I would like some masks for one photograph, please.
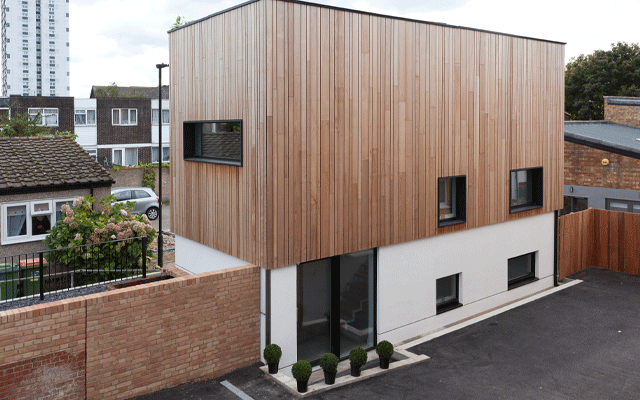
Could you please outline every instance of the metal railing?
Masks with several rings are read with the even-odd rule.
[[[0,301],[12,301],[31,296],[39,296],[40,300],[44,300],[47,293],[72,290],[91,285],[125,280],[141,276],[145,279],[147,272],[147,259],[146,255],[147,243],[147,237],[137,237],[93,244],[0,257]]]

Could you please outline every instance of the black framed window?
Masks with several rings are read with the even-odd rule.
[[[438,226],[440,227],[463,223],[466,221],[466,176],[456,176],[452,177],[438,178]]]
[[[242,148],[243,144],[242,135],[243,131],[242,120],[227,120],[223,121],[208,121],[184,122],[183,127],[184,159],[190,161],[208,162],[212,163],[229,165],[242,166],[243,156]]]
[[[535,259],[536,253],[534,252],[509,259],[508,262],[508,288],[509,290],[534,281],[537,280],[535,274]]]
[[[510,176],[510,213],[528,210],[542,207],[543,203],[543,172],[542,167],[535,168],[512,170]]]
[[[459,278],[460,274],[456,274],[445,277],[436,280],[436,313],[439,314],[459,307],[462,305],[459,300]]]

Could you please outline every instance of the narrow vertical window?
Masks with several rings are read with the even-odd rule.
[[[454,177],[446,177],[438,179],[438,226],[440,227],[463,223],[466,221],[466,176],[458,176]]]

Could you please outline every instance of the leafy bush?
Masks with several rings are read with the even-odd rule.
[[[153,168],[149,167],[144,169],[143,178],[143,186],[155,191],[156,176],[155,171]]]
[[[292,374],[297,381],[304,382],[308,382],[312,372],[312,369],[310,363],[304,360],[300,360],[295,363],[292,367]]]
[[[282,355],[282,352],[280,347],[276,344],[270,344],[265,347],[265,348],[263,352],[264,359],[269,363],[274,363],[272,364],[278,363]]]
[[[337,366],[339,362],[339,360],[337,356],[331,353],[327,353],[322,356],[322,357],[319,362],[322,369],[327,372],[332,373],[337,373]]]
[[[380,358],[387,359],[391,358],[394,352],[394,348],[392,344],[388,341],[384,340],[379,343],[376,347],[376,352],[379,356]]]
[[[111,195],[102,198],[100,202],[102,210],[93,210],[93,196],[80,197],[74,200],[73,206],[63,205],[61,211],[65,217],[58,220],[45,239],[47,250],[59,250],[49,256],[71,267],[83,269],[88,267],[103,270],[136,269],[141,268],[143,255],[150,261],[153,255],[148,246],[156,236],[156,231],[150,224],[145,214],[139,215],[130,213],[134,203],[121,204],[115,203],[115,197]],[[142,249],[142,241],[130,241],[122,240],[142,236],[147,236],[147,249]],[[100,245],[94,244],[106,242]]]
[[[367,360],[367,354],[365,350],[364,350],[360,347],[356,347],[350,351],[349,356],[350,362],[355,366],[362,366],[366,364]]]

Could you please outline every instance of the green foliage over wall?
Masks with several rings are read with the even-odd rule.
[[[30,117],[29,113],[18,113],[9,118],[9,114],[0,118],[0,137],[29,137],[42,136],[63,135],[72,136],[75,140],[75,135],[71,135],[71,133],[66,131],[52,131],[50,127],[40,125],[42,118],[39,112],[35,118]]]
[[[640,46],[636,44],[629,44],[625,42],[619,42],[612,45],[611,50],[597,50],[592,54],[575,57],[566,65],[565,76],[565,111],[571,114],[571,120],[600,120],[604,118],[604,96],[617,96],[640,97]]]

